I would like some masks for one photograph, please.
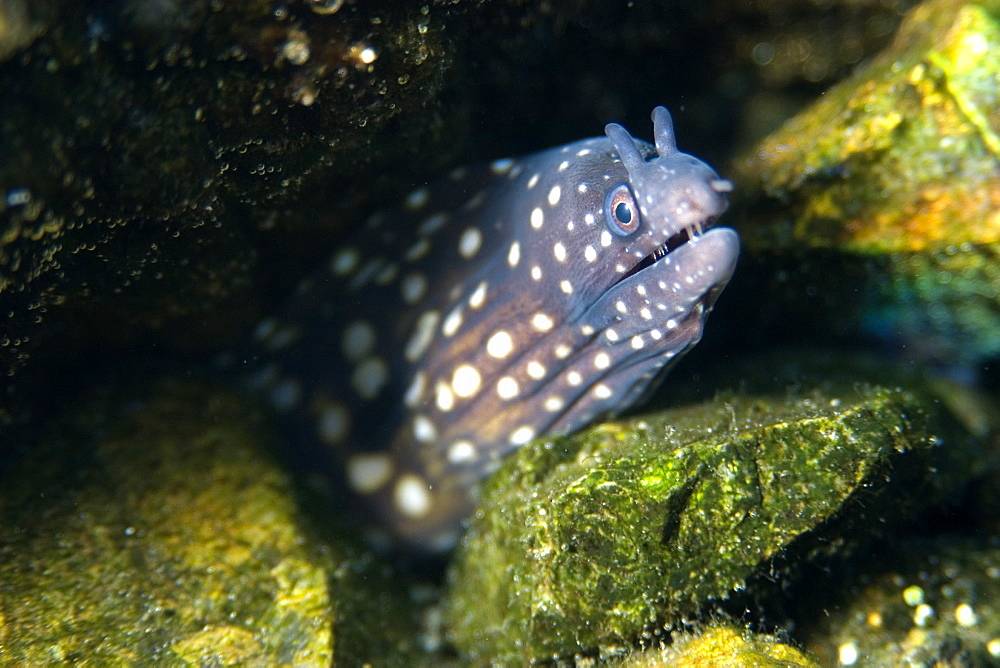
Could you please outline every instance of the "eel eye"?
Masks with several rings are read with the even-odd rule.
[[[605,205],[605,215],[608,226],[612,231],[620,236],[629,236],[639,228],[639,211],[630,188],[625,184],[620,184],[608,194]]]

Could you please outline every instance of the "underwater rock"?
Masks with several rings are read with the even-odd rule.
[[[417,655],[417,612],[401,577],[349,537],[321,538],[298,509],[289,476],[268,455],[270,430],[255,406],[236,396],[196,383],[171,380],[137,401],[94,395],[1,480],[5,491],[0,498],[0,633],[5,661],[38,666],[52,661],[121,664],[158,660],[206,665],[238,664],[346,665],[414,663]]]
[[[0,7],[0,64],[29,45],[42,33],[46,26],[46,22],[42,17],[50,18],[55,11],[55,7],[43,1],[31,3],[30,8],[26,0],[6,0]]]
[[[1000,355],[1000,81],[1000,7],[993,1],[932,0],[909,12],[891,46],[850,79],[838,85],[734,163],[745,219],[739,227],[749,254],[743,285],[769,297],[753,318],[766,332],[803,325],[813,332],[851,337],[861,332],[907,346],[910,356],[966,365]]]
[[[861,577],[837,584],[843,599],[827,607],[816,626],[804,630],[803,635],[809,648],[827,665],[946,665],[985,666],[1000,663],[1000,547],[996,540],[984,541],[947,535],[931,540],[911,540],[895,546],[881,556],[881,568]]]
[[[30,417],[33,396],[53,392],[48,366],[63,367],[126,349],[206,350],[246,333],[251,326],[257,258],[273,246],[266,231],[298,221],[315,232],[361,199],[346,186],[331,193],[333,201],[317,207],[316,194],[348,179],[373,181],[371,172],[419,164],[426,170],[447,159],[456,141],[442,136],[440,126],[465,112],[459,103],[444,110],[437,98],[453,67],[454,38],[446,36],[446,23],[423,8],[377,8],[365,3],[339,8],[328,2],[275,3],[270,1],[130,0],[119,3],[60,3],[57,21],[52,6],[41,3],[26,16],[17,2],[5,4],[0,20],[19,18],[0,39],[20,52],[9,56],[0,71],[0,308],[5,323],[0,338],[0,426]],[[41,35],[33,33],[35,11],[51,21]],[[284,259],[294,265],[313,244],[301,244]],[[289,280],[287,266],[271,266],[269,274]]]
[[[610,663],[623,668],[695,668],[701,666],[753,666],[757,668],[817,668],[820,664],[796,648],[772,636],[754,633],[727,625],[723,622],[714,622],[707,628],[695,633],[678,634],[669,646],[658,649],[652,649],[631,655],[619,662]]]
[[[767,393],[750,390],[632,420],[602,424],[575,436],[537,441],[514,454],[484,486],[480,508],[451,566],[445,612],[452,641],[467,660],[523,663],[555,657],[592,654],[638,637],[645,629],[671,625],[698,613],[707,603],[745,587],[749,577],[775,556],[797,543],[802,562],[831,551],[842,555],[906,517],[952,493],[976,467],[976,443],[941,405],[936,395],[921,384],[879,386],[841,360],[838,380],[811,386],[776,385]],[[763,363],[751,377],[769,379],[779,366]]]

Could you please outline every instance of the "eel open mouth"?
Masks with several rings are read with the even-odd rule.
[[[619,279],[618,284],[646,268],[651,266],[671,252],[700,236],[716,222],[717,217],[713,216],[703,221],[699,221],[682,229],[673,235],[664,243],[637,263]]]

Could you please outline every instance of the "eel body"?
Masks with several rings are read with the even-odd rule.
[[[634,139],[618,124],[607,125],[606,134],[523,157],[455,170],[434,184],[413,190],[397,209],[373,216],[352,242],[335,251],[326,265],[305,281],[281,313],[260,323],[255,332],[259,369],[253,380],[302,439],[313,441],[335,461],[347,487],[373,507],[379,531],[418,548],[440,551],[455,543],[464,518],[472,511],[475,485],[511,450],[541,435],[570,432],[603,415],[623,410],[638,400],[670,364],[700,340],[707,315],[734,271],[740,243],[733,229],[711,226],[725,210],[731,185],[703,161],[677,150],[670,114],[661,106],[652,111],[655,146]]]

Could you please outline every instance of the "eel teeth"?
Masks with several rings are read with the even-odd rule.
[[[618,282],[622,281],[650,266],[671,252],[683,245],[700,237],[706,229],[710,228],[714,222],[714,217],[703,221],[698,221],[689,226],[682,229],[673,235],[665,242],[631,268]]]

